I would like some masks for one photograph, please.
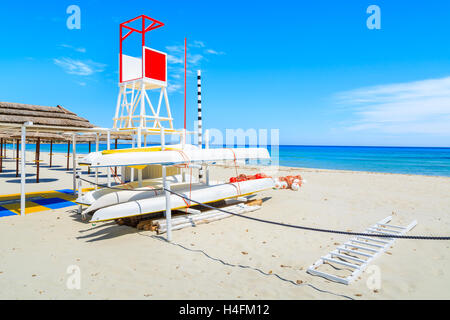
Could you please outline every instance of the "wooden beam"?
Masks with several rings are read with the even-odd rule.
[[[20,176],[19,175],[19,139],[16,139],[16,177]]]
[[[88,152],[91,153],[91,141],[89,141],[88,144]],[[90,166],[88,166],[88,174],[90,174]]]
[[[69,166],[70,150],[70,141],[68,141],[67,147],[68,145],[67,154],[67,171],[69,170]]]
[[[50,161],[49,165],[50,169],[52,166],[52,154],[53,156],[52,149],[52,142],[54,141],[50,140]]]
[[[1,138],[0,141],[0,173],[2,172],[3,162],[3,138]]]
[[[39,183],[39,177],[40,155],[40,137],[38,137],[37,140],[35,149],[36,163],[36,183]]]

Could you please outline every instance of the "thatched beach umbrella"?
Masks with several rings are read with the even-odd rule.
[[[6,157],[6,145],[8,141],[9,139],[10,141],[10,136],[4,133],[0,133],[0,173],[3,172],[3,159],[7,158]]]
[[[35,154],[35,158],[34,162],[36,163],[36,182],[39,183],[39,175],[40,161],[41,163],[40,156],[40,143],[50,142],[52,147],[53,140],[54,141],[62,142],[65,141],[64,137],[60,134],[45,132],[31,132],[27,134],[26,142],[36,143]],[[16,156],[16,175],[18,178],[18,164],[19,158],[18,154],[19,150],[19,139],[21,134],[18,132],[7,131],[7,135],[17,141]],[[50,167],[52,162],[52,149],[50,149]]]
[[[88,143],[88,148],[89,154],[92,150],[92,143],[96,143],[97,139],[97,135],[93,134],[79,134],[81,135],[77,135],[76,140],[77,143]],[[119,139],[120,140],[132,140],[132,136],[130,135],[124,134],[120,134],[115,132],[111,132],[110,135],[110,139],[114,139],[115,141],[115,149],[117,149]],[[68,158],[70,154],[70,145],[72,142],[72,138],[66,135],[65,135],[68,146],[67,153]],[[107,140],[107,136],[105,135],[99,135],[98,137],[98,141],[105,141]],[[67,161],[67,170],[69,167],[69,161]],[[117,174],[117,167],[115,170],[116,176]],[[90,168],[88,168],[88,173],[90,173]]]
[[[89,121],[66,109],[61,106],[51,107],[16,103],[4,102],[0,102],[0,130],[6,130],[11,129],[21,131],[21,140],[25,144],[27,135],[32,132],[62,133],[66,132],[70,132],[74,134],[82,132],[100,132],[105,130],[99,128],[95,128]],[[23,158],[21,161],[21,195],[20,199],[21,215],[25,215],[25,200],[26,196],[25,189],[26,182],[25,171],[26,165],[25,148],[23,148]],[[73,175],[73,190],[76,191],[76,161],[75,157],[76,153],[74,151],[73,164],[74,162]],[[16,170],[18,173],[18,161],[17,166]],[[16,155],[17,162],[19,157]]]
[[[7,158],[7,154],[6,152],[7,148],[7,144],[11,144],[12,142],[11,137],[6,134],[2,132],[0,132],[0,136],[2,140],[1,147],[2,145],[3,150],[0,150],[1,155],[2,153],[3,159]]]
[[[76,129],[85,128],[87,129],[95,127],[88,120],[81,117],[59,105],[57,107],[53,107],[14,103],[4,102],[0,102],[0,123],[11,124],[11,123],[22,124],[29,121],[36,125],[46,125],[54,127],[61,127],[61,131],[70,131],[70,126]]]
[[[53,146],[53,142],[58,141],[65,141],[64,137],[61,136],[60,133],[70,131],[78,131],[81,129],[89,129],[95,127],[87,120],[66,109],[61,106],[53,107],[5,102],[0,102],[0,127],[8,128],[8,126],[22,124],[31,121],[34,126],[39,126],[39,128],[28,128],[27,133],[26,140],[36,142],[36,153],[35,160],[37,167],[37,181],[39,181],[39,163],[40,143],[44,141],[49,141],[51,146],[50,155],[50,167],[52,164]],[[19,140],[16,138],[16,176],[18,176],[19,166]],[[20,138],[20,132],[15,132],[14,137]]]
[[[6,149],[3,147],[6,146],[7,138],[8,138],[5,134],[1,134],[0,132],[0,173],[3,172],[3,158],[7,157],[6,156]]]

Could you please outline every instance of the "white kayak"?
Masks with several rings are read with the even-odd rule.
[[[147,191],[153,189],[161,188],[162,184],[162,178],[154,178],[152,179],[144,179],[142,182],[142,187],[138,187],[139,183],[138,181],[135,181],[122,184],[116,185],[111,188],[104,188],[90,191],[78,196],[76,203],[89,206],[94,204],[94,203],[108,194],[115,193],[132,189],[143,190]],[[173,185],[190,183],[194,183],[198,182],[197,176],[187,177],[187,181],[183,182],[182,179],[182,174],[177,175],[167,176],[167,181]]]
[[[182,149],[175,147],[166,146],[164,150],[160,151],[162,147],[156,147],[133,149],[108,150],[100,152],[92,152],[82,159],[79,163],[81,165],[88,165],[94,168],[100,167],[123,166],[139,166],[153,164],[169,165],[200,162],[212,162],[228,160],[243,160],[270,159],[269,151],[265,148],[227,148],[199,149],[194,146],[187,145]]]
[[[163,192],[160,185],[159,187],[145,187],[133,189],[125,190],[113,190],[113,192],[105,194],[97,200],[84,211],[82,212],[85,214],[91,213],[99,209],[113,205],[115,205],[126,202],[139,200],[144,199],[148,199],[163,194]],[[198,182],[192,182],[192,184],[188,183],[182,183],[171,185],[171,189],[175,191],[184,191],[189,188],[198,184]]]
[[[199,183],[194,184],[189,188],[181,188],[173,187],[174,191],[183,195],[186,197],[202,203],[214,202],[239,196],[244,196],[265,190],[270,189],[274,187],[274,180],[271,178],[264,178],[260,179],[232,183],[225,183],[212,186]],[[148,191],[150,198],[140,198],[140,195],[136,195],[137,199],[115,205],[107,206],[96,211],[92,217],[91,222],[97,222],[142,215],[166,210],[166,200],[164,194],[152,195],[152,191]],[[187,201],[177,195],[171,194],[171,209],[179,209],[196,205],[196,203]],[[122,196],[123,190],[116,195]],[[134,191],[125,191],[129,193]]]

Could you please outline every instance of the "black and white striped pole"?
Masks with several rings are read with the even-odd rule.
[[[202,148],[202,116],[201,97],[201,70],[198,70],[197,73],[197,77],[198,97],[198,144],[199,148]]]
[[[202,117],[201,98],[201,70],[197,70],[197,77],[198,97],[198,146],[201,150],[202,148]],[[199,179],[203,179],[203,169],[202,166],[199,170]]]

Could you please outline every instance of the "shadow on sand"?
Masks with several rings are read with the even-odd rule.
[[[72,170],[70,167],[67,171],[67,168],[65,167],[55,168],[53,165],[51,169],[50,167],[49,170],[56,171],[64,171],[69,172],[69,171],[72,172]]]
[[[53,182],[58,181],[58,179],[52,178],[40,178],[39,181],[39,183]],[[4,182],[11,183],[21,183],[21,179],[12,179],[14,180],[8,180]],[[25,182],[28,183],[36,183],[36,179],[26,179]]]
[[[14,173],[6,174],[0,174],[0,178],[20,178],[20,171],[18,176],[17,177],[14,169]],[[27,172],[26,177],[32,177],[36,175],[37,174],[30,173],[28,173]],[[10,181],[5,181],[8,182]]]
[[[50,168],[50,166],[46,164],[47,165],[40,165],[40,168],[47,168],[51,169],[56,168],[60,168],[63,166],[59,165],[52,165]]]
[[[131,227],[122,225],[123,226],[117,225],[114,221],[110,221],[112,222],[97,224],[91,224],[91,227],[83,230],[79,231],[82,235],[75,238],[81,240],[86,240],[86,242],[92,242],[106,240],[122,236],[129,234],[133,234],[138,232],[139,230]],[[89,225],[89,222],[83,221],[80,214],[78,214],[76,209],[69,211],[73,214],[71,216],[74,221],[80,222],[86,225]]]
[[[94,231],[94,232],[84,235],[77,237],[77,239],[89,239],[85,242],[92,242],[111,239],[129,234],[133,234],[139,231],[135,228],[130,227],[126,226],[120,226],[114,223],[105,225],[98,226],[94,225],[92,229],[83,230],[83,232]]]

